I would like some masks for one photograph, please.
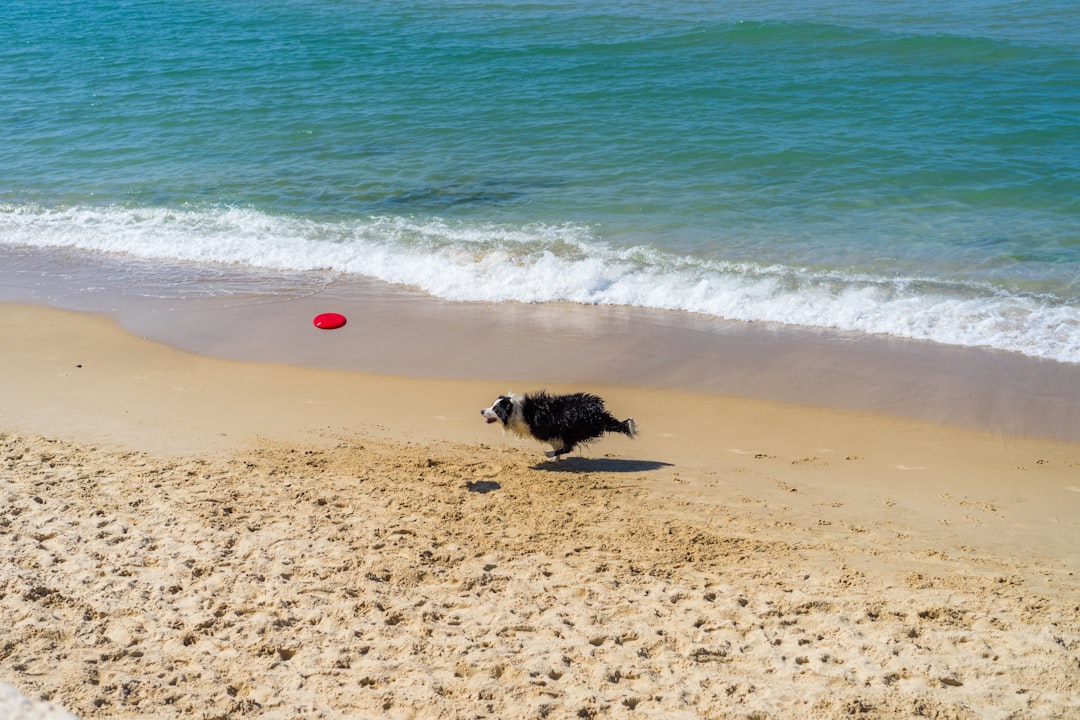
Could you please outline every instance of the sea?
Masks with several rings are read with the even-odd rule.
[[[25,255],[100,266],[127,298],[176,298],[307,293],[343,277],[365,278],[455,302],[613,305],[993,349],[1066,363],[1080,363],[1080,4],[1072,0],[589,0],[5,0],[0,11],[0,262]]]

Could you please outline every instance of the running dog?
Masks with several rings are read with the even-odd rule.
[[[608,432],[619,432],[633,439],[637,431],[633,417],[621,422],[607,411],[603,399],[587,393],[555,395],[540,391],[532,394],[519,395],[512,393],[498,397],[491,406],[480,411],[487,423],[502,422],[504,430],[551,444],[553,450],[545,453],[548,458],[557,458],[570,452],[579,445],[590,443]]]

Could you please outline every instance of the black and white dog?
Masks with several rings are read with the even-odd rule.
[[[633,417],[620,422],[606,410],[603,399],[587,393],[555,395],[540,391],[532,394],[520,395],[512,393],[498,397],[489,408],[480,411],[488,423],[501,421],[505,430],[551,444],[553,450],[546,453],[549,458],[556,458],[573,450],[576,446],[593,441],[608,432],[618,432],[633,438],[636,434],[636,426]]]

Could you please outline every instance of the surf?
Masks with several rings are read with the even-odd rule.
[[[999,284],[911,275],[880,275],[871,271],[774,263],[734,262],[641,244],[622,247],[597,236],[592,227],[576,224],[508,224],[373,215],[330,220],[268,214],[251,208],[194,209],[91,207],[46,208],[32,205],[0,206],[3,243],[9,246],[74,250],[95,254],[111,262],[160,262],[160,276],[145,267],[126,292],[154,295],[164,284],[183,294],[176,276],[224,266],[277,275],[310,272],[353,274],[413,288],[442,299],[463,302],[575,303],[585,305],[614,305],[682,311],[746,322],[764,322],[832,329],[1010,351],[1068,363],[1080,363],[1080,309],[1069,299],[1046,292],[1029,292]],[[198,293],[214,293],[213,283],[198,285]]]

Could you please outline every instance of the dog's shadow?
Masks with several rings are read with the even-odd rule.
[[[660,461],[606,458],[569,457],[569,458],[547,460],[533,465],[532,469],[556,472],[598,472],[627,473],[651,471],[669,467],[673,464]]]

